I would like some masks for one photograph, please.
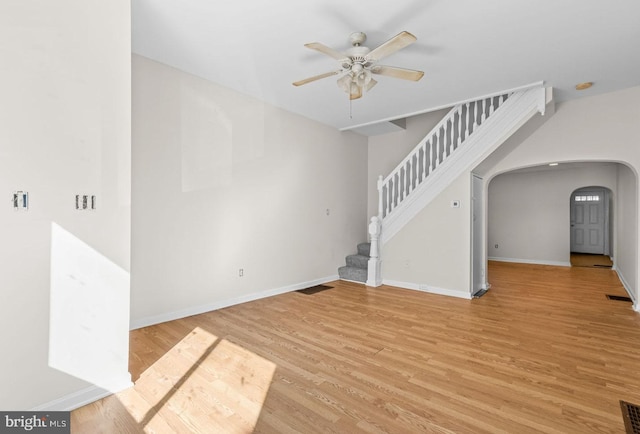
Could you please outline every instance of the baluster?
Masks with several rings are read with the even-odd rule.
[[[428,141],[425,141],[422,145],[422,177],[420,180],[420,182],[424,181],[427,177],[427,149],[429,148]]]
[[[393,192],[392,193],[393,186],[393,182],[392,178],[388,180],[387,187],[387,210],[386,214],[388,215],[391,211],[392,210]]]
[[[476,101],[472,104],[474,104],[473,116],[473,120],[472,133],[476,131],[478,124],[478,117],[479,113],[477,112],[479,111],[478,104],[479,106],[478,101]]]
[[[442,164],[444,162],[446,150],[446,124],[441,126],[440,130],[441,134],[439,138],[439,149],[438,147],[439,155],[439,164]]]
[[[454,136],[454,125],[453,121],[453,117],[447,122],[448,128],[449,130],[447,143],[448,147],[448,151],[447,155],[450,155],[453,150]]]
[[[381,219],[382,218],[383,210],[383,196],[384,198],[383,191],[383,178],[381,174],[378,178],[377,182],[378,196],[378,215]]]
[[[416,187],[418,181],[419,169],[419,149],[413,156],[411,160],[412,168],[412,189],[413,191]]]
[[[462,106],[461,104],[457,113],[457,117],[458,121],[457,126],[458,124],[457,137],[457,143],[456,148],[461,145],[462,141]]]
[[[489,116],[493,114],[494,110],[494,103],[495,97],[491,97],[490,102]]]
[[[405,163],[403,184],[404,188],[403,200],[405,199],[409,192],[409,186],[408,182],[409,178],[409,172],[407,171],[411,168],[409,168],[407,163]]]
[[[435,153],[434,158],[435,156],[435,164],[434,169],[438,167],[439,165],[439,144],[440,140],[439,139],[440,133],[440,129],[439,127],[436,131],[435,138],[435,144],[434,149]]]
[[[455,118],[455,113],[451,118],[449,122],[450,126],[449,137],[449,154],[453,153],[455,142],[455,122],[454,124]]]
[[[394,207],[395,194],[394,191],[396,187],[395,184],[395,180],[393,176],[389,181],[389,189],[388,193],[389,195],[389,201],[388,205],[389,209],[388,213],[391,213]]]
[[[449,135],[448,146],[448,155],[449,155],[453,152],[454,148],[455,140],[455,126],[454,121],[455,117],[453,116],[452,116],[448,123],[449,125],[449,132],[448,137]]]
[[[428,176],[431,170],[431,162],[430,153],[431,149],[430,138],[425,141],[424,170],[424,180]]]
[[[466,103],[466,113],[465,118],[466,116],[465,123],[465,140],[467,139],[470,133],[469,131],[470,113],[470,104],[468,103]]]
[[[508,95],[504,94],[500,96],[500,105],[502,105],[505,101],[507,96]]]
[[[405,174],[406,178],[405,182],[406,186],[406,194],[405,196],[409,194],[411,192],[412,188],[412,173],[411,156],[408,161],[405,164],[406,169],[405,170]]]
[[[398,171],[394,176],[394,208],[398,205],[400,193],[400,171]]]

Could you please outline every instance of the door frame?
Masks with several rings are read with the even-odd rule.
[[[610,217],[610,205],[612,194],[609,188],[601,186],[585,186],[576,189],[570,194],[569,203],[570,210],[569,208],[570,217],[572,211],[574,196],[582,191],[588,191],[599,190],[603,191],[603,247],[604,255],[611,257],[610,236],[611,236]],[[569,230],[569,251],[572,252],[572,242],[573,232],[571,228],[571,223],[570,221]]]
[[[483,178],[471,172],[471,210],[470,208],[471,229],[471,297],[480,291],[488,289],[486,273],[487,262],[485,252],[486,252],[485,243],[486,234],[485,217],[485,186]]]

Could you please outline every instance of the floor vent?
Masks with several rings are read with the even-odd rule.
[[[620,403],[621,408],[626,431],[627,434],[640,434],[640,408],[638,406],[621,400]]]
[[[487,289],[483,289],[477,292],[473,295],[473,298],[477,298],[481,297],[485,294],[486,294],[488,290]]]
[[[609,300],[624,301],[628,302],[632,302],[632,300],[630,297],[624,296],[610,295],[606,295],[606,296]]]
[[[312,295],[325,290],[331,289],[333,288],[332,286],[324,285],[319,285],[308,288],[295,291],[306,295]]]

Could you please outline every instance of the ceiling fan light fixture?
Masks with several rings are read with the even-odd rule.
[[[365,89],[367,92],[377,84],[377,82],[375,79],[371,78],[369,82],[365,85]]]
[[[352,81],[350,87],[350,100],[359,99],[362,95],[362,89],[356,82]]]
[[[352,78],[349,74],[345,74],[344,76],[337,80],[337,84],[340,89],[346,93],[350,93],[351,91]]]
[[[350,42],[353,46],[343,53],[317,42],[305,44],[305,47],[318,51],[338,61],[341,67],[340,71],[332,71],[292,83],[297,87],[332,75],[344,74],[337,82],[338,87],[346,93],[350,95],[350,99],[361,98],[363,90],[368,91],[378,82],[372,78],[372,74],[384,75],[405,80],[417,81],[422,78],[424,72],[390,66],[376,65],[377,61],[392,54],[416,41],[416,37],[408,32],[403,31],[371,51],[367,46],[360,45],[366,41],[366,35],[360,31],[350,34]]]

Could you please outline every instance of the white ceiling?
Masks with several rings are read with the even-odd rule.
[[[371,0],[365,1],[343,0],[248,0],[226,1],[198,0],[133,0],[133,52],[207,79],[290,111],[341,129],[402,117],[452,105],[456,102],[542,81],[553,88],[556,99],[560,101],[640,85],[640,0],[541,0],[528,2],[511,0]],[[377,75],[378,85],[350,106],[348,98],[336,85],[336,75],[296,88],[291,82],[339,68],[335,60],[303,46],[307,42],[320,42],[342,52],[349,48],[348,35],[361,30],[369,36],[365,46],[374,48],[403,30],[411,32],[419,39],[416,43],[384,59],[383,64],[426,71],[424,78],[417,83]],[[591,89],[580,92],[573,89],[576,84],[585,81],[595,82]]]

